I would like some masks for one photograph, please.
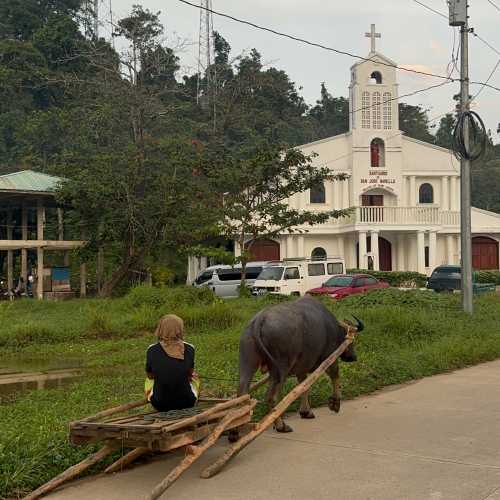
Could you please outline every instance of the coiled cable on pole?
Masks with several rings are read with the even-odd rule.
[[[463,159],[473,161],[477,160],[485,153],[487,144],[487,132],[483,121],[479,115],[473,111],[466,111],[459,114],[453,135],[453,148],[455,155],[459,161]],[[468,148],[465,142],[465,135],[464,131],[467,123],[469,131],[469,143]]]

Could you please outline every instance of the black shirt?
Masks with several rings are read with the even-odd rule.
[[[196,397],[191,388],[190,380],[194,367],[194,347],[189,344],[185,343],[184,361],[168,356],[159,342],[150,346],[147,351],[146,372],[154,374],[154,380],[153,393],[151,397],[151,404],[159,411],[166,411],[193,407],[196,401]]]

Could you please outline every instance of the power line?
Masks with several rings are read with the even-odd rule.
[[[440,12],[429,6],[418,0],[412,0],[416,3],[422,6],[432,12],[448,20],[448,16],[443,13]]]
[[[243,24],[250,26],[259,30],[264,31],[308,45],[339,54],[344,55],[367,62],[373,62],[373,58],[368,58],[349,52],[337,49],[304,39],[253,23],[212,9],[206,9],[187,0],[177,0],[182,3],[198,9],[203,9],[217,15],[234,21]],[[406,68],[405,67],[380,61],[376,61],[379,65],[390,67],[410,73],[433,77],[451,82],[461,81],[461,78],[453,78],[449,76]],[[500,88],[484,82],[469,81],[470,84],[482,85],[500,92]],[[495,50],[492,46],[488,44],[493,50]]]
[[[212,9],[208,9],[190,2],[187,0],[177,0],[194,8],[207,10],[212,13],[217,15],[254,28],[264,31],[308,45],[323,49],[327,51],[334,52],[338,54],[347,56],[372,63],[373,58],[368,58],[346,51],[345,51],[314,42],[288,34],[241,19]],[[445,80],[458,81],[447,76],[403,67],[398,65],[379,61],[375,61],[379,64],[385,66],[412,73],[428,76]]]
[[[486,82],[486,84],[489,83],[489,82],[496,72],[498,68],[500,65],[500,59],[499,59],[491,72]],[[472,100],[474,100],[483,92],[486,87],[486,85],[483,85],[479,90],[472,98]]]
[[[477,38],[484,44],[488,47],[498,55],[500,55],[500,50],[497,49],[487,41],[479,35],[474,31],[471,33]]]
[[[487,0],[494,8],[500,12],[500,8],[496,3],[491,0]]]

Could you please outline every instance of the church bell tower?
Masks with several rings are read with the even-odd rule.
[[[355,64],[351,69],[350,100],[350,131],[359,130],[382,136],[388,134],[393,134],[399,130],[398,101],[398,88],[396,70],[396,63],[376,51],[376,39],[381,38],[381,34],[376,32],[375,25],[371,24],[371,32],[365,34],[371,40],[371,50],[367,57],[368,60],[363,60]]]

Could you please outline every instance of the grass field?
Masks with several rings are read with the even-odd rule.
[[[74,301],[63,303],[24,301],[0,304],[0,352],[3,366],[43,369],[78,366],[88,368],[85,378],[63,388],[20,393],[2,402],[0,410],[0,498],[18,498],[89,454],[93,447],[74,448],[67,443],[67,422],[115,404],[141,398],[144,378],[144,353],[153,338],[154,326],[161,315],[174,312],[185,319],[187,330],[187,340],[196,345],[196,369],[201,373],[204,392],[213,395],[232,395],[235,389],[238,369],[238,340],[245,323],[259,310],[273,303],[269,298],[220,301],[207,292],[184,288],[170,290],[138,288],[122,299]],[[344,398],[350,398],[389,385],[423,377],[500,357],[500,297],[493,295],[477,298],[475,315],[471,318],[461,313],[457,296],[414,291],[383,290],[328,305],[339,318],[355,314],[365,320],[367,329],[356,341],[359,362],[342,366]],[[325,404],[330,390],[328,380],[324,377],[312,390],[313,405]]]

